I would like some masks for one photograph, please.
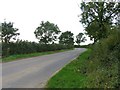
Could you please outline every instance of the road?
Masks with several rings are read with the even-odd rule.
[[[46,83],[50,78],[53,75],[64,66],[70,62],[71,60],[75,59],[78,55],[86,50],[87,49],[82,48],[80,49],[76,49],[68,51],[58,53],[47,55],[41,56],[30,58],[19,60],[11,62],[5,63],[2,64],[2,88],[40,88],[44,87]]]

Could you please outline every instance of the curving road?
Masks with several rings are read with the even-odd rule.
[[[67,64],[72,60],[76,58],[79,54],[85,51],[87,49],[81,48],[80,49],[76,49],[64,52],[53,54],[41,56],[36,57],[32,58],[29,58],[21,60],[5,63],[2,64],[2,88],[40,88],[44,87],[45,84],[53,74],[55,74],[56,71],[60,70],[60,68],[61,68]]]

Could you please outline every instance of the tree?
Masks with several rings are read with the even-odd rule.
[[[3,24],[2,22],[2,30],[0,34],[2,42],[2,55],[5,56],[3,55],[8,56],[10,51],[9,44],[10,46],[10,40],[13,39],[15,40],[17,38],[15,37],[21,34],[16,32],[18,31],[18,29],[13,27],[13,23],[11,22],[7,23],[5,20]]]
[[[84,34],[83,33],[79,33],[76,37],[76,42],[79,46],[81,42],[85,42],[86,41],[85,37],[83,37]]]
[[[13,23],[12,22],[6,23],[8,22],[4,22],[3,24],[2,22],[2,32],[0,34],[2,41],[3,42],[7,44],[9,44],[11,39],[14,39],[15,40],[17,35],[20,35],[20,33],[17,33],[18,29],[13,27]]]
[[[95,41],[95,42],[101,39],[102,38],[106,38],[108,36],[107,33],[110,32],[106,30],[111,30],[107,28],[109,27],[115,22],[113,22],[116,18],[119,13],[120,9],[120,3],[106,2],[84,2],[82,3],[81,4],[81,8],[82,12],[81,16],[82,16],[81,20],[80,20],[84,26],[86,31],[87,31],[87,33],[91,38],[92,40],[94,37]],[[95,25],[95,29],[94,27]]]
[[[49,22],[50,21],[44,22],[42,21],[40,25],[35,31],[34,33],[36,37],[39,41],[41,44],[44,44],[55,43],[53,42],[57,40],[57,36],[60,32],[60,31],[57,25],[54,24]]]
[[[0,44],[2,42],[1,39],[2,40],[1,36],[2,32],[2,24],[0,23]]]
[[[116,24],[115,22],[117,28],[120,30],[120,12],[117,16],[116,20]]]
[[[74,34],[69,31],[65,31],[67,32],[63,32],[59,38],[59,42],[60,44],[69,45],[74,45],[74,35],[73,37]]]
[[[86,29],[86,35],[87,33],[91,40],[94,39],[94,43],[98,41],[100,38],[99,38],[101,34],[100,31],[99,29],[98,31],[99,27],[99,26],[97,22],[95,21],[91,23],[86,27],[85,31]]]

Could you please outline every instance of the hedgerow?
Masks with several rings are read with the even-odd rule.
[[[41,44],[34,42],[24,41],[20,40],[15,42],[10,42],[9,44],[3,43],[2,44],[2,56],[5,57],[11,55],[22,54],[26,54],[39,52],[54,51],[56,50],[69,49],[74,47],[72,45],[68,45],[56,44]]]
[[[81,67],[81,72],[85,71],[86,72],[82,74],[88,75],[87,76],[87,80],[85,84],[87,88],[94,88],[92,87],[97,88],[119,88],[120,86],[119,74],[120,72],[119,72],[120,56],[120,31],[116,30],[112,31],[111,30],[111,34],[108,37],[108,38],[103,39],[96,43],[93,47],[92,52],[89,58],[86,63],[83,67],[82,69]]]

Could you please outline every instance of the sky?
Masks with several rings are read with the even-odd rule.
[[[4,22],[5,19],[8,23],[9,21],[14,23],[14,27],[19,29],[20,34],[19,39],[21,39],[31,41],[38,41],[35,37],[34,32],[36,28],[40,25],[41,21],[48,21],[52,23],[57,24],[60,30],[63,32],[68,31],[66,30],[73,32],[75,37],[78,33],[83,32],[84,32],[83,29],[84,31],[83,25],[79,22],[80,18],[81,17],[78,17],[81,13],[80,7],[79,6],[82,0],[0,0],[0,13],[1,11],[0,18],[0,22]],[[86,44],[91,43],[91,42],[87,36],[87,41],[84,43],[82,44]]]

